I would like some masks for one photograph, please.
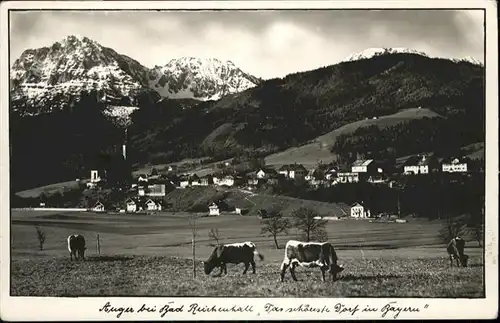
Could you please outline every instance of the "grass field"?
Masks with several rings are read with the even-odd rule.
[[[62,182],[35,188],[15,193],[19,196],[25,198],[36,197],[40,196],[40,194],[44,193],[48,195],[53,194],[57,192],[64,193],[64,192],[74,190],[79,188],[79,182],[75,180],[74,181]],[[86,182],[85,180],[82,180],[82,184]]]
[[[260,222],[256,217],[225,216],[198,219],[197,260],[207,260],[213,248],[208,237],[209,228],[219,229],[222,243],[253,241],[266,259],[257,262],[257,274],[241,275],[244,265],[228,265],[228,277],[206,277],[199,262],[197,266],[198,278],[192,279],[190,230],[186,214],[138,215],[101,215],[89,213],[74,213],[13,211],[11,235],[12,260],[11,289],[13,295],[62,296],[89,295],[109,295],[122,296],[141,295],[154,296],[235,296],[327,297],[384,296],[429,297],[484,297],[482,249],[469,241],[465,250],[470,256],[471,267],[450,269],[445,249],[436,238],[440,225],[438,221],[416,220],[406,224],[392,223],[371,223],[361,220],[330,221],[327,227],[330,239],[346,269],[336,282],[321,282],[319,270],[298,268],[297,272],[300,282],[293,282],[288,273],[285,282],[279,282],[279,269],[284,250],[275,250],[271,238],[260,236]],[[87,262],[69,262],[65,238],[72,233],[83,233],[87,240]],[[35,225],[42,227],[47,235],[44,251],[38,251]],[[101,237],[101,255],[97,256],[95,234]],[[288,236],[279,237],[281,247],[289,238],[295,238],[295,231]]]

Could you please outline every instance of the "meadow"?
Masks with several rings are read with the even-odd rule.
[[[441,222],[415,219],[407,223],[370,223],[364,220],[330,221],[327,226],[329,240],[334,246],[345,269],[336,282],[321,282],[319,270],[299,268],[297,274],[300,282],[293,282],[288,272],[284,283],[279,281],[279,268],[285,250],[274,248],[273,238],[260,235],[261,223],[256,217],[231,215],[197,219],[197,277],[193,278],[191,254],[191,232],[186,213],[166,213],[158,215],[122,215],[82,213],[13,211],[11,217],[11,295],[52,296],[216,296],[317,297],[484,297],[482,249],[470,240],[465,251],[470,255],[470,266],[466,268],[449,268],[449,261],[444,246],[437,237]],[[257,274],[242,275],[243,265],[228,265],[228,276],[207,277],[200,262],[207,259],[213,249],[213,242],[208,237],[208,230],[219,229],[222,244],[252,240],[265,257],[263,261],[257,260]],[[65,238],[72,233],[84,234],[87,241],[87,262],[70,262]],[[35,228],[36,224],[44,230],[46,237],[43,251],[39,251]],[[278,239],[282,249],[287,240],[296,237],[294,230]],[[100,255],[96,249],[96,235],[100,237]]]

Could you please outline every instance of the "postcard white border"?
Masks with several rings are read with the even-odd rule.
[[[1,29],[1,74],[0,161],[1,182],[0,203],[2,208],[0,220],[1,257],[0,296],[0,318],[4,320],[120,320],[115,316],[98,311],[108,300],[113,305],[137,307],[144,303],[160,307],[170,301],[187,306],[192,303],[198,302],[208,306],[226,306],[232,304],[253,305],[255,310],[252,314],[245,313],[241,314],[210,313],[193,315],[189,313],[169,314],[162,318],[156,314],[123,314],[120,319],[131,320],[207,320],[319,319],[394,319],[390,316],[382,317],[380,313],[373,314],[358,312],[354,315],[331,313],[276,313],[266,314],[264,307],[267,302],[284,307],[294,307],[305,302],[320,308],[324,305],[331,307],[339,302],[351,307],[358,304],[361,309],[366,305],[381,307],[392,301],[396,301],[398,306],[420,308],[421,312],[401,313],[398,319],[464,319],[496,318],[498,310],[498,58],[496,2],[492,0],[452,1],[435,0],[431,1],[165,1],[161,2],[153,1],[18,1],[2,2],[0,15]],[[8,120],[9,103],[8,52],[8,9],[38,9],[48,9],[244,9],[344,9],[348,8],[365,9],[413,8],[486,9],[486,15],[486,147],[486,249],[485,266],[486,299],[378,298],[307,299],[291,298],[113,298],[63,298],[9,297],[10,276],[9,270],[10,254],[9,155]]]

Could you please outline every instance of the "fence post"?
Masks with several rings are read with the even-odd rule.
[[[97,246],[97,252],[100,257],[100,238],[98,233],[97,235],[97,239],[96,237],[97,243],[96,248]]]

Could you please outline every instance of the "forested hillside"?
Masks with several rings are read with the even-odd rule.
[[[222,158],[245,154],[262,156],[309,143],[319,136],[328,141],[328,133],[354,122],[396,114],[403,110],[421,107],[440,117],[427,118],[415,115],[383,127],[375,126],[364,127],[340,137],[334,136],[327,146],[336,153],[355,152],[387,152],[398,157],[426,150],[438,151],[447,148],[441,153],[453,153],[454,148],[484,141],[484,67],[470,63],[425,57],[414,54],[391,54],[324,67],[316,70],[288,75],[284,78],[269,80],[243,92],[229,95],[217,101],[173,100],[161,100],[156,103],[146,96],[137,98],[138,109],[130,115],[132,122],[128,129],[128,158],[131,163],[165,163],[185,158],[206,156]],[[123,129],[115,125],[100,113],[103,109],[96,93],[91,93],[77,103],[71,102],[61,112],[22,118],[11,112],[12,182],[23,188],[72,179],[86,173],[96,156],[118,152],[123,141]]]

